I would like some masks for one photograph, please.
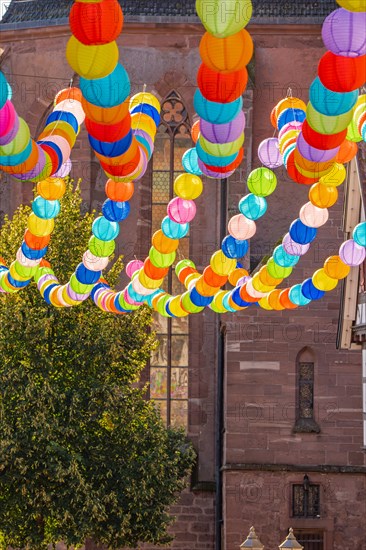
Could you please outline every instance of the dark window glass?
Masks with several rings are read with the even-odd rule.
[[[320,516],[320,486],[316,484],[310,484],[306,486],[303,484],[297,484],[293,486],[292,513],[293,517],[312,518]]]

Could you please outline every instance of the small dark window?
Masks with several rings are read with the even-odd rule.
[[[303,483],[293,485],[292,504],[292,513],[293,517],[304,518],[315,518],[320,516],[320,485],[310,483],[308,476],[305,474]]]
[[[319,433],[320,429],[314,418],[314,362],[301,360],[297,362],[297,400],[295,432],[312,432]]]
[[[324,550],[324,536],[323,532],[312,532],[299,530],[295,530],[294,534],[297,540],[304,548],[304,550]]]

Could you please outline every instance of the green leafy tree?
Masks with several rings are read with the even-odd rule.
[[[112,549],[137,546],[141,542],[163,544],[171,540],[166,530],[171,520],[168,511],[185,484],[194,460],[194,452],[181,431],[165,428],[153,404],[144,398],[145,388],[140,388],[139,377],[155,344],[154,336],[150,333],[151,315],[146,307],[132,314],[119,316],[103,313],[89,300],[78,307],[63,309],[47,306],[33,282],[28,288],[14,295],[0,297],[0,548],[13,547],[39,550],[62,540],[68,545],[80,547],[88,537]],[[80,215],[81,192],[69,182],[47,256],[61,282],[67,281],[86,248],[93,219],[91,214]],[[21,206],[11,219],[6,219],[0,233],[0,251],[7,262],[11,262],[21,241],[30,207]],[[106,278],[113,284],[118,280],[122,265],[118,258]]]

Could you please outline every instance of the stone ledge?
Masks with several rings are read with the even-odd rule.
[[[291,464],[273,464],[269,463],[257,464],[247,463],[249,464],[239,463],[226,463],[221,469],[221,471],[228,472],[242,471],[287,472],[310,472],[350,474],[366,474],[366,466],[332,465],[313,465]]]

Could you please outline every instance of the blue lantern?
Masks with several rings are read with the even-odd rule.
[[[313,283],[311,278],[308,278],[302,283],[301,287],[301,291],[304,297],[310,300],[317,300],[321,298],[325,295],[325,291],[322,291],[316,288]]]
[[[93,223],[92,228],[92,232],[95,237],[103,241],[107,241],[114,240],[118,236],[120,229],[118,223],[107,220],[104,216],[99,216]]]
[[[336,92],[329,90],[323,85],[318,76],[311,84],[309,92],[309,98],[314,109],[322,114],[329,116],[335,116],[347,113],[353,108],[357,101],[359,94],[358,90],[344,93]]]
[[[302,284],[298,284],[291,287],[288,295],[291,302],[298,306],[304,306],[310,303],[311,299],[306,298],[303,294],[301,288],[302,290]]]
[[[273,253],[273,258],[276,264],[277,264],[282,267],[291,267],[295,266],[298,262],[300,258],[300,256],[292,255],[288,254],[284,249],[282,245],[278,245],[275,249]]]
[[[267,210],[267,202],[265,198],[257,196],[251,193],[242,198],[239,203],[239,209],[241,213],[249,219],[256,220],[263,216]]]
[[[302,244],[307,244],[312,242],[315,238],[317,234],[317,229],[307,226],[299,219],[293,221],[290,227],[289,232],[291,239],[297,243]]]
[[[167,216],[162,220],[161,227],[162,231],[167,238],[174,239],[180,239],[184,237],[188,234],[189,230],[189,223],[180,224],[171,219]]]
[[[47,200],[40,196],[37,196],[32,204],[32,209],[35,215],[40,218],[45,219],[50,219],[55,218],[59,214],[60,210],[60,202],[57,200]]]
[[[85,99],[94,105],[101,107],[109,108],[119,105],[125,101],[130,94],[131,88],[129,77],[124,67],[119,62],[113,72],[102,78],[89,80],[82,77],[80,79],[80,88]]]
[[[241,258],[245,256],[248,250],[249,245],[248,242],[249,241],[236,239],[230,235],[228,235],[223,239],[221,247],[222,251],[226,257],[233,259],[237,258]]]
[[[83,284],[90,285],[95,284],[99,280],[102,273],[101,271],[92,271],[85,267],[83,263],[80,263],[77,267],[75,271],[75,275],[78,281]]]
[[[202,172],[199,167],[198,162],[198,156],[196,148],[195,147],[190,149],[185,152],[182,158],[182,163],[184,170],[188,173],[200,176],[202,175]]]
[[[105,218],[109,221],[115,222],[119,222],[127,218],[130,212],[130,205],[128,201],[122,202],[112,201],[111,199],[107,199],[104,203],[102,207],[102,212]]]
[[[232,121],[239,113],[242,109],[243,105],[243,100],[241,96],[233,102],[225,103],[226,104],[211,101],[204,98],[199,89],[194,94],[194,108],[198,115],[205,120],[214,124],[224,124]]]

